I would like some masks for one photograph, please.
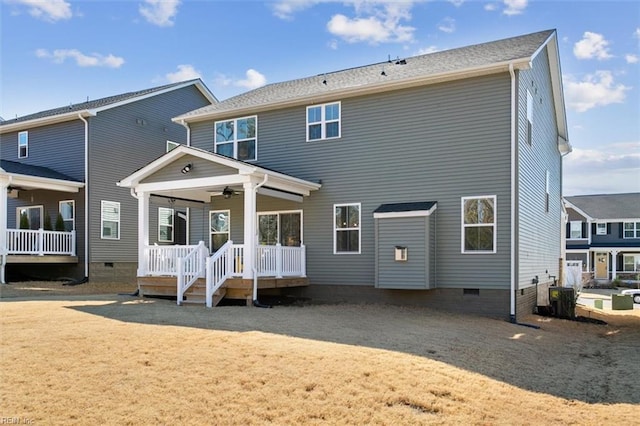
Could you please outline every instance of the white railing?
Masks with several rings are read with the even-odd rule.
[[[213,295],[222,285],[226,279],[236,273],[236,265],[239,263],[235,254],[242,252],[242,246],[234,246],[232,241],[228,240],[213,256],[206,258],[206,306],[210,308],[213,306]]]
[[[178,270],[178,259],[185,257],[200,245],[175,245],[173,246],[153,245],[145,247],[145,255],[146,265],[145,272],[147,276],[177,276]]]
[[[48,255],[65,255],[76,256],[76,244],[75,231],[66,232],[62,231],[51,231],[40,229],[36,230],[16,229],[7,229],[6,239],[7,249],[7,254]]]
[[[274,246],[260,245],[257,247],[256,260],[258,276],[274,276],[278,278],[289,276],[306,276],[306,265],[305,261],[306,255],[306,249],[304,245],[299,247],[283,246],[279,244]]]
[[[180,305],[183,300],[185,291],[199,278],[205,277],[205,259],[207,258],[208,250],[202,240],[200,243],[185,256],[178,259],[177,262],[177,304]]]

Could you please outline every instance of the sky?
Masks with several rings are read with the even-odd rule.
[[[438,1],[314,0],[233,1],[176,0],[0,0],[0,117],[8,119],[61,106],[199,77],[220,101],[262,85],[364,65],[475,44],[550,29],[557,29],[569,136],[574,151],[564,158],[563,195],[640,192],[640,2],[624,1],[442,0]]]

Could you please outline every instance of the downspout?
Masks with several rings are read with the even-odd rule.
[[[258,284],[258,280],[256,264],[256,259],[254,255],[254,261],[252,266],[253,278],[253,305],[256,307],[266,308],[270,308],[273,306],[261,304],[258,300],[257,293]],[[255,200],[256,200],[255,204],[257,207],[257,192],[259,188],[263,186],[267,181],[269,176],[265,173],[263,181],[256,185],[253,189],[254,194],[253,195]],[[255,244],[255,241],[257,241],[256,215],[254,214],[252,218],[253,225],[252,230],[256,233],[256,237],[254,241],[254,247],[251,248],[255,253],[257,244]]]
[[[515,234],[515,228],[516,198],[515,194],[516,186],[515,180],[517,176],[516,173],[516,157],[517,135],[517,114],[516,103],[517,99],[516,92],[516,78],[512,61],[509,65],[509,71],[511,78],[511,189],[511,214],[510,256],[511,260],[510,273],[510,322],[516,323],[516,302],[515,297],[516,287],[515,278],[516,280],[515,267],[516,254],[515,245],[516,241]]]
[[[89,195],[88,186],[88,157],[89,159],[88,150],[89,149],[88,142],[88,121],[80,114],[78,114],[78,118],[83,121],[85,126],[84,143],[84,165],[85,181],[84,192],[85,190],[84,199],[85,210],[84,227],[84,247],[85,269],[84,277],[86,281],[89,276],[89,200],[88,193]]]
[[[3,224],[0,227],[2,234],[0,237],[0,284],[6,284],[6,280],[5,276],[8,252],[7,236],[8,222],[7,192],[13,180],[12,175],[8,175],[7,188],[5,189],[3,188],[4,193],[1,201],[2,205],[0,210],[1,210],[5,217],[0,220],[3,220]]]
[[[186,123],[184,119],[181,119],[179,123],[181,125],[186,128],[187,134],[187,141],[186,146],[191,146],[191,133],[189,125]]]

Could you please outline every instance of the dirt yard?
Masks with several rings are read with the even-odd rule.
[[[201,306],[176,306],[173,301],[129,296],[136,287],[121,284],[62,286],[58,282],[0,285],[0,360],[1,364],[0,419],[36,424],[388,424],[637,424],[640,399],[640,317],[581,310],[580,314],[605,319],[607,325],[530,316],[519,326],[502,320],[450,314],[424,308],[371,305],[325,305],[295,304],[267,309],[230,306],[207,309]]]

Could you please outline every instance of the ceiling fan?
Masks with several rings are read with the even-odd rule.
[[[235,195],[239,194],[239,192],[235,191],[231,188],[228,186],[227,186],[223,189],[222,194],[225,199],[228,199]]]

